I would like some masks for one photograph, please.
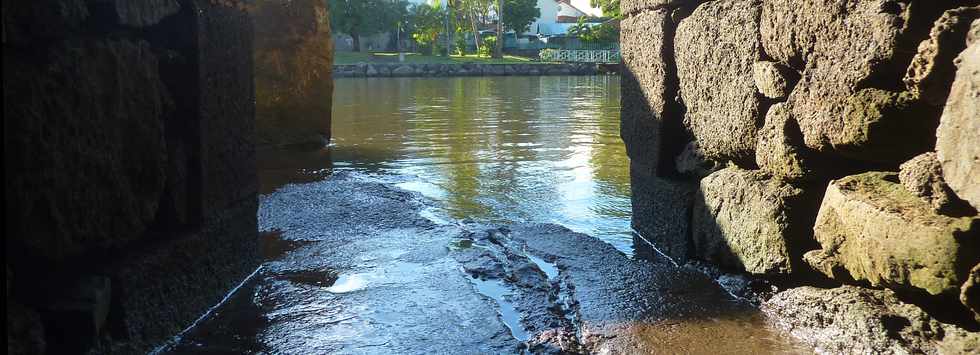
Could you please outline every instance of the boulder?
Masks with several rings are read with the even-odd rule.
[[[776,325],[810,346],[814,346],[818,353],[851,354],[964,354],[980,352],[980,333],[972,332],[937,321],[915,305],[902,303],[891,290],[876,290],[850,286],[827,289],[804,286],[780,292],[762,304],[762,309]]]
[[[147,27],[158,23],[164,18],[178,12],[181,7],[177,0],[96,0],[90,2],[94,12],[112,20],[121,25],[136,27]]]
[[[969,208],[964,206],[965,202],[959,200],[945,182],[943,178],[941,166],[934,152],[930,152],[918,156],[902,164],[898,179],[906,189],[914,195],[929,203],[937,213],[949,215]]]
[[[980,264],[978,264],[971,269],[970,270],[970,275],[968,276],[960,289],[960,302],[963,302],[963,305],[973,311],[973,317],[980,323]]]
[[[793,264],[809,244],[808,220],[816,209],[815,203],[800,189],[783,182],[769,178],[763,172],[742,170],[736,167],[729,167],[713,173],[700,181],[701,196],[695,200],[692,218],[692,238],[696,255],[701,259],[715,263],[726,268],[757,274],[787,274],[795,271]]]
[[[787,105],[783,103],[771,105],[766,115],[765,122],[758,134],[755,152],[755,159],[761,169],[776,178],[792,181],[798,181],[815,177],[812,164],[815,159],[812,155],[809,148],[805,146],[799,126],[791,117]]]
[[[256,133],[258,145],[308,144],[321,144],[330,137],[331,104],[333,88],[332,72],[333,56],[333,46],[326,6],[322,1],[306,0],[290,1],[257,1],[250,13],[254,22],[254,58]],[[348,76],[375,76],[379,72],[375,65],[360,63]]]
[[[957,59],[957,72],[937,132],[936,152],[942,167],[944,179],[958,197],[969,202],[975,209],[980,209],[980,144],[976,141],[980,134],[980,34],[974,41]],[[980,28],[980,21],[973,21],[974,28]]]
[[[967,217],[955,218],[937,214],[929,204],[904,189],[895,173],[869,172],[832,181],[828,186],[813,229],[815,238],[823,249],[807,252],[804,258],[812,267],[830,277],[846,281],[851,279],[869,283],[877,287],[920,290],[933,295],[958,293],[968,270],[980,260],[980,219]]]
[[[675,159],[677,171],[682,174],[695,178],[699,180],[718,170],[722,167],[720,163],[707,159],[699,147],[696,140],[688,143],[679,155]]]
[[[146,41],[107,40],[65,41],[47,49],[44,60],[9,57],[4,58],[4,96],[5,134],[5,168],[9,173],[6,180],[7,244],[22,246],[14,257],[26,258],[39,263],[60,261],[87,253],[102,252],[148,236],[143,234],[157,214],[166,179],[167,151],[164,135],[164,118],[173,111],[173,102],[160,77],[157,58]]]
[[[621,2],[620,9],[624,15],[631,15],[646,10],[655,10],[672,9],[680,7],[693,7],[704,0],[625,0]]]
[[[782,99],[788,96],[793,87],[799,79],[799,75],[786,66],[779,63],[768,61],[760,61],[753,64],[753,76],[757,91],[770,99]]]
[[[680,95],[687,109],[683,122],[693,134],[707,157],[714,160],[731,160],[751,166],[754,158],[753,150],[756,143],[757,124],[765,113],[765,109],[756,92],[753,64],[763,58],[762,47],[759,41],[759,19],[762,11],[757,1],[746,0],[708,2],[698,6],[690,16],[680,22],[674,40],[674,46]]]
[[[630,166],[631,192],[631,201],[633,210],[632,223],[632,228],[646,240],[654,244],[658,250],[678,263],[683,263],[688,261],[692,253],[692,248],[688,236],[690,228],[691,213],[696,187],[693,183],[687,181],[662,178],[654,176],[652,168],[631,160]]]
[[[682,126],[680,110],[675,100],[677,89],[670,42],[673,37],[673,26],[666,11],[644,11],[623,19],[621,40],[623,64],[621,108],[621,136],[626,146],[627,154],[632,161],[638,161],[654,170],[654,176],[668,176],[674,173],[673,159],[687,142]]]
[[[933,133],[938,125],[939,107],[922,104],[915,96],[908,92],[895,92],[871,88],[861,90],[848,97],[843,106],[843,114],[839,128],[830,140],[833,147],[838,153],[849,158],[865,161],[891,165],[897,165],[917,155],[931,150],[935,143]]]
[[[932,22],[948,5],[949,1],[940,1],[924,6],[888,0],[813,0],[809,1],[785,0],[765,0],[763,6],[760,27],[762,45],[769,56],[801,73],[801,78],[787,99],[792,117],[799,123],[806,145],[820,151],[832,150],[831,142],[848,143],[839,135],[854,133],[845,130],[846,109],[852,96],[862,89],[871,87],[892,88],[900,82],[917,44],[909,39],[928,32]],[[925,134],[929,131],[906,130],[904,136]],[[938,116],[938,111],[933,116],[916,118],[929,121]],[[924,150],[890,163],[897,164]]]
[[[947,11],[934,23],[928,38],[920,43],[917,52],[908,68],[903,80],[908,90],[930,104],[940,106],[945,104],[955,72],[955,68],[952,64],[956,56],[966,48],[966,38],[972,22],[980,16],[980,7],[963,7]]]
[[[972,268],[966,280],[961,288],[960,301],[968,308],[972,311],[977,322],[980,322],[980,264],[978,264]]]

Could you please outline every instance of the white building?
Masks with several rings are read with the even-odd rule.
[[[589,0],[538,0],[537,5],[540,10],[541,15],[536,21],[531,24],[529,32],[534,34],[547,35],[561,34],[566,33],[569,28],[575,25],[580,17],[598,17],[602,16],[602,10],[591,6]]]

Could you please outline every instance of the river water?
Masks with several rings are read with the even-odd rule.
[[[351,169],[403,180],[395,182],[399,187],[420,192],[427,197],[439,202],[436,213],[451,218],[501,223],[524,222],[556,223],[603,240],[628,255],[633,255],[633,239],[630,227],[630,198],[628,161],[619,134],[619,76],[540,76],[536,77],[396,78],[341,79],[335,81],[332,127],[332,143],[329,151],[297,152],[290,159],[307,159],[305,170],[312,175],[331,165],[335,169]],[[295,177],[291,162],[284,165],[281,178],[268,184],[268,190]],[[276,164],[266,160],[265,166]]]
[[[730,275],[719,278],[692,267],[675,265],[631,233],[628,162],[619,134],[619,78],[615,76],[535,77],[336,79],[331,146],[259,150],[258,163],[261,192],[258,219],[265,257],[263,265],[223,302],[159,350],[164,353],[268,353],[419,354],[604,353],[623,354],[806,353],[810,352],[771,328],[756,306],[731,291],[750,284]]]

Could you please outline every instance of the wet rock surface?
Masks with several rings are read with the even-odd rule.
[[[778,325],[814,347],[819,352],[847,354],[873,353],[880,354],[905,354],[909,353],[940,354],[966,354],[980,351],[980,334],[938,322],[916,306],[902,302],[891,291],[867,289],[853,286],[843,286],[831,289],[823,289],[806,286],[788,290],[777,294],[763,305],[763,310],[772,317]]]
[[[693,268],[677,266],[658,254],[649,259],[631,259],[598,239],[550,224],[521,224],[501,227],[467,222],[436,223],[419,215],[428,205],[416,194],[400,190],[361,176],[340,173],[322,182],[287,186],[261,198],[260,228],[277,232],[265,236],[271,258],[229,300],[176,339],[165,353],[200,353],[217,351],[285,353],[304,352],[385,353],[563,353],[659,351],[666,349],[703,350],[728,347],[749,352],[796,352],[802,349],[781,340],[765,326],[754,306],[730,295],[715,280]]]

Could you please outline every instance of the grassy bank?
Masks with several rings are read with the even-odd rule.
[[[492,64],[525,64],[548,63],[537,61],[537,58],[531,58],[507,55],[503,58],[497,59],[472,55],[458,56],[454,55],[449,57],[424,55],[417,53],[405,53],[405,59],[404,63],[411,64],[462,64],[469,63]],[[398,53],[388,52],[377,52],[373,53],[363,52],[335,52],[334,64],[338,65],[364,63],[398,63]]]

